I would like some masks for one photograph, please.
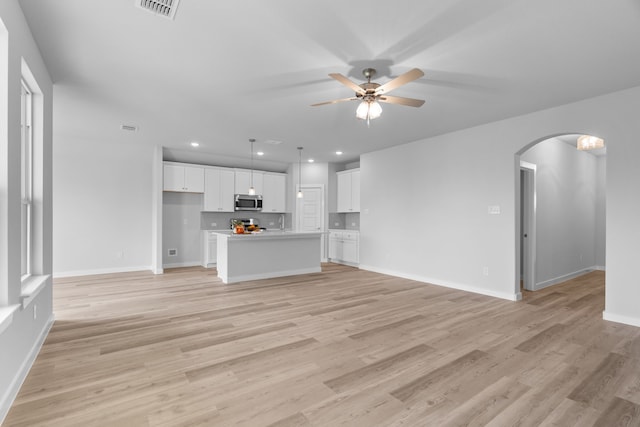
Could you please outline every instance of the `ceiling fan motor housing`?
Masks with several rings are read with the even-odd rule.
[[[371,101],[375,100],[377,96],[375,92],[376,90],[380,85],[381,84],[368,82],[360,85],[359,86],[366,91],[364,92],[366,93],[356,93],[356,97],[358,98],[362,98],[364,100]]]

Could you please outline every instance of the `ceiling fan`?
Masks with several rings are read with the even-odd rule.
[[[368,82],[358,85],[343,75],[338,73],[332,73],[328,75],[356,92],[354,97],[340,99],[313,104],[312,106],[318,106],[337,103],[345,101],[360,100],[362,101],[356,111],[356,116],[360,119],[367,120],[367,125],[371,119],[374,119],[381,115],[382,109],[378,102],[388,103],[414,107],[419,107],[423,105],[425,101],[417,99],[386,95],[387,93],[401,86],[424,76],[424,73],[419,69],[415,68],[382,85],[371,81],[371,78],[376,74],[376,70],[372,68],[367,68],[362,71]]]

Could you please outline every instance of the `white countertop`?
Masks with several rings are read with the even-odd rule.
[[[303,232],[274,230],[272,231],[267,230],[256,233],[250,233],[236,234],[229,230],[209,230],[212,232],[220,236],[226,237],[232,240],[243,240],[258,239],[262,240],[267,239],[285,239],[308,238],[322,235],[327,233],[323,232]]]

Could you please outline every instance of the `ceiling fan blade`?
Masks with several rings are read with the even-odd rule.
[[[340,99],[324,102],[313,104],[310,106],[319,106],[324,105],[333,104],[346,101],[356,100],[358,98],[354,97],[350,97],[352,98],[346,98]]]
[[[376,89],[376,94],[381,94],[389,92],[394,89],[417,79],[425,75],[420,69],[415,68],[411,70],[384,84],[380,86]]]
[[[388,103],[414,107],[419,107],[423,105],[425,101],[411,98],[392,96],[384,95],[380,95],[377,99],[378,101]]]
[[[346,77],[341,74],[337,73],[330,73],[329,76],[355,91],[357,93],[365,94],[365,90],[355,83]]]

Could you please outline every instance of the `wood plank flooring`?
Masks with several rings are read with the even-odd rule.
[[[57,319],[4,424],[8,427],[37,426],[465,426],[640,426],[640,329],[601,320],[604,302],[604,273],[597,271],[545,290],[526,294],[522,302],[512,302],[325,263],[322,273],[225,285],[218,280],[214,269],[190,268],[170,270],[160,277],[144,272],[61,279],[54,282],[54,309]]]

